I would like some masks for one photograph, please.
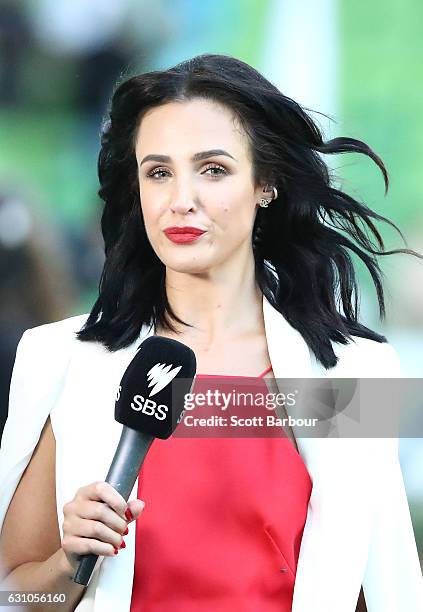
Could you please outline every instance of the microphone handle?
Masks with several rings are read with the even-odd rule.
[[[155,437],[143,433],[123,425],[121,436],[111,465],[107,475],[105,481],[112,485],[122,496],[126,502],[132,490],[146,455]],[[75,583],[87,586],[98,558],[98,555],[92,554],[81,555],[80,562],[75,574],[72,579]]]

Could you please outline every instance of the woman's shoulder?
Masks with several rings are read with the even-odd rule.
[[[81,329],[90,314],[83,314],[69,317],[61,320],[43,324],[29,328],[24,332],[19,342],[17,349],[17,354],[24,349],[28,351],[31,346],[38,351],[45,352],[57,352],[60,348],[64,348],[72,343],[76,338],[75,333]]]
[[[89,315],[85,314],[69,317],[61,320],[43,324],[29,328],[24,332],[17,346],[14,368],[15,379],[20,371],[24,372],[27,377],[34,375],[41,369],[48,367],[49,371],[57,373],[62,370],[70,355],[73,344],[77,341],[76,334],[82,327]]]
[[[25,335],[38,338],[59,337],[61,338],[66,337],[73,338],[75,333],[80,330],[86,321],[89,315],[89,313],[76,315],[60,320],[35,326],[26,330]]]

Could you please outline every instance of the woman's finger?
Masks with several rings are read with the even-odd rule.
[[[118,514],[104,502],[88,500],[80,500],[79,502],[71,507],[69,513],[69,507],[66,513],[83,519],[89,519],[103,523],[108,527],[118,533],[123,534],[127,527],[127,520]]]
[[[127,503],[123,497],[108,483],[104,481],[98,481],[78,490],[77,496],[80,495],[84,498],[94,501],[101,501],[106,503],[119,515],[125,520],[125,512],[127,508]]]
[[[116,548],[120,549],[123,541],[123,534],[117,532],[101,522],[93,520],[81,518],[74,516],[71,521],[64,521],[64,532],[75,537],[94,539],[102,542],[111,544]]]
[[[127,514],[127,518],[128,522],[135,520],[139,517],[143,510],[145,506],[145,502],[143,500],[137,499],[133,499],[128,502],[128,509],[130,512],[130,514]],[[132,514],[132,519],[131,517]]]
[[[100,541],[100,540],[88,538],[83,538],[71,535],[64,535],[62,542],[62,548],[73,566],[78,564],[78,559],[74,559],[76,555],[81,555],[94,554],[98,556],[114,556],[119,549],[112,544]]]

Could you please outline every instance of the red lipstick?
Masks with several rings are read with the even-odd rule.
[[[188,243],[192,242],[198,239],[206,231],[199,228],[191,226],[173,226],[165,229],[164,232],[165,234],[172,242],[181,244]]]

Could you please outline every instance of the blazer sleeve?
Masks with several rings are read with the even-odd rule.
[[[25,411],[29,398],[26,374],[29,370],[31,358],[31,341],[30,330],[26,330],[23,334],[18,344],[10,383],[8,416],[4,427],[0,449],[0,530],[1,530],[6,512],[20,478],[30,458],[27,454],[32,445],[30,441],[37,436],[35,425],[35,418],[31,421],[30,416],[35,417],[31,410]]]
[[[368,556],[363,581],[363,588],[368,612],[423,612],[423,579],[404,483],[399,458],[397,438],[375,439],[377,458],[376,507],[371,533]],[[401,368],[398,355],[390,344],[381,345],[384,351],[383,364],[383,376],[401,378]]]
[[[4,427],[0,450],[0,532],[8,508],[17,486],[37,444],[47,418],[55,404],[63,386],[70,354],[70,342],[74,336],[69,332],[79,320],[75,318],[64,321],[46,324],[25,331],[18,344],[10,383],[8,416]]]

